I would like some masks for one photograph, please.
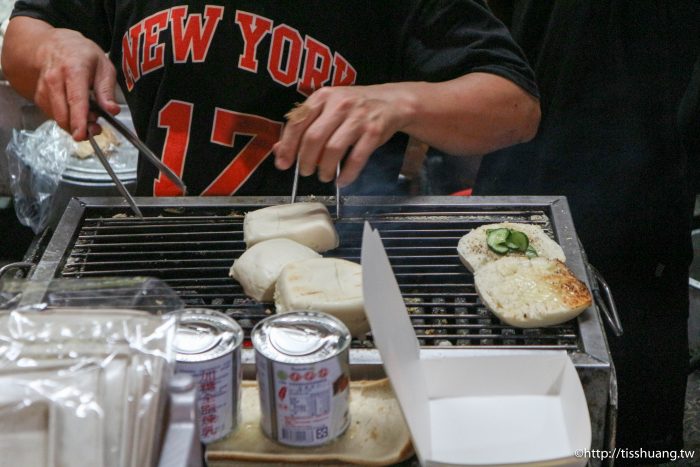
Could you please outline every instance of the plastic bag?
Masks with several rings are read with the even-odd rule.
[[[0,0],[0,23],[8,19],[12,11],[13,6],[15,2],[14,0]]]
[[[18,219],[22,224],[31,228],[36,233],[40,232],[48,225],[53,198],[74,146],[72,138],[57,125],[55,121],[50,120],[39,126],[35,131],[15,130],[5,152],[8,160],[8,169],[16,214]]]
[[[24,280],[8,280],[0,281],[0,312],[4,310],[39,311],[52,308],[79,307],[88,307],[92,309],[108,308],[112,309],[116,308],[147,311],[156,314],[166,313],[184,308],[184,303],[174,290],[159,279],[146,277],[114,277],[116,278],[80,279],[55,279],[48,281]]]
[[[2,297],[9,298],[4,304],[15,304],[13,311],[0,313],[0,452],[6,465],[40,466],[49,465],[86,465],[111,467],[156,465],[164,427],[163,417],[167,395],[166,386],[172,376],[175,362],[174,343],[177,321],[174,306],[183,305],[174,292],[157,279],[94,280],[61,279],[49,282],[9,281],[2,284]],[[148,310],[155,306],[164,314],[116,307],[127,303],[140,304]]]

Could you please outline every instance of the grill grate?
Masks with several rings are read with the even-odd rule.
[[[437,206],[427,210],[425,206],[397,205],[391,206],[353,208],[346,206],[343,219],[336,221],[341,247],[324,255],[359,262],[363,222],[368,219],[380,232],[421,345],[425,347],[518,347],[575,350],[580,348],[579,330],[576,321],[557,326],[534,329],[520,329],[505,325],[483,307],[475,291],[473,277],[460,262],[456,249],[459,238],[474,228],[486,223],[509,221],[538,224],[552,235],[552,227],[545,211],[530,209],[487,210],[460,206]],[[77,235],[71,241],[57,276],[69,278],[87,278],[111,276],[151,276],[161,278],[177,292],[189,308],[205,307],[219,310],[235,318],[249,335],[251,328],[262,318],[272,313],[271,308],[248,299],[237,282],[227,276],[231,264],[245,249],[242,230],[243,212],[257,207],[194,207],[180,209],[144,208],[145,221],[125,216],[123,207],[86,207]],[[354,341],[354,347],[372,347],[371,336],[365,341]]]

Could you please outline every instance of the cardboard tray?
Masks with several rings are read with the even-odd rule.
[[[423,466],[466,466],[523,465],[584,466],[588,459],[575,457],[576,450],[591,448],[591,425],[584,392],[574,366],[565,351],[482,350],[471,356],[432,358],[422,356],[395,278],[378,232],[365,223],[362,248],[363,288],[366,312],[371,325],[373,337],[409,428],[417,455]]]
[[[241,419],[239,428],[223,439],[208,445],[206,451],[207,464],[211,467],[229,467],[250,464],[260,465],[311,464],[356,464],[380,466],[394,464],[410,458],[414,452],[411,445],[409,432],[387,379],[372,381],[350,381],[350,405],[351,423],[347,431],[336,440],[326,445],[306,448],[285,446],[266,437],[260,427],[260,411],[258,387],[256,381],[243,381],[241,391]]]

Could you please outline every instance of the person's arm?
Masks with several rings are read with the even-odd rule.
[[[441,83],[406,82],[367,86],[323,88],[311,95],[304,104],[305,109],[301,117],[290,119],[280,140],[275,147],[276,166],[283,170],[292,166],[298,154],[300,161],[300,174],[307,176],[318,170],[320,180],[329,181],[334,178],[337,163],[348,153],[339,181],[339,185],[347,185],[356,179],[372,152],[388,140],[396,132],[404,132],[444,152],[455,155],[480,155],[511,145],[530,140],[536,133],[540,118],[539,100],[512,82],[494,74],[475,72]]]
[[[99,46],[76,31],[54,27],[43,21],[29,17],[19,16],[11,20],[5,37],[2,52],[2,68],[9,82],[19,93],[35,102],[44,112],[77,140],[87,139],[88,121],[88,96],[92,89],[98,103],[107,111],[114,114],[119,113],[119,106],[114,99],[114,90],[116,75],[114,67]]]

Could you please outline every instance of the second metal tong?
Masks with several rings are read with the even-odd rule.
[[[145,156],[152,164],[178,187],[182,191],[183,197],[187,192],[187,188],[183,181],[167,166],[127,127],[108,112],[103,109],[91,98],[89,103],[91,111],[102,118],[119,132]],[[122,195],[126,199],[132,210],[139,218],[143,219],[143,216],[135,201],[124,185],[113,170],[107,158],[94,139],[93,135],[89,131],[89,140],[97,158],[98,158]]]
[[[336,215],[336,219],[341,219],[341,199],[340,188],[337,182],[340,172],[340,163],[337,164],[336,170],[335,187]],[[299,175],[300,161],[299,157],[297,157],[295,165],[293,182],[290,203],[295,203],[296,201],[298,185]]]

